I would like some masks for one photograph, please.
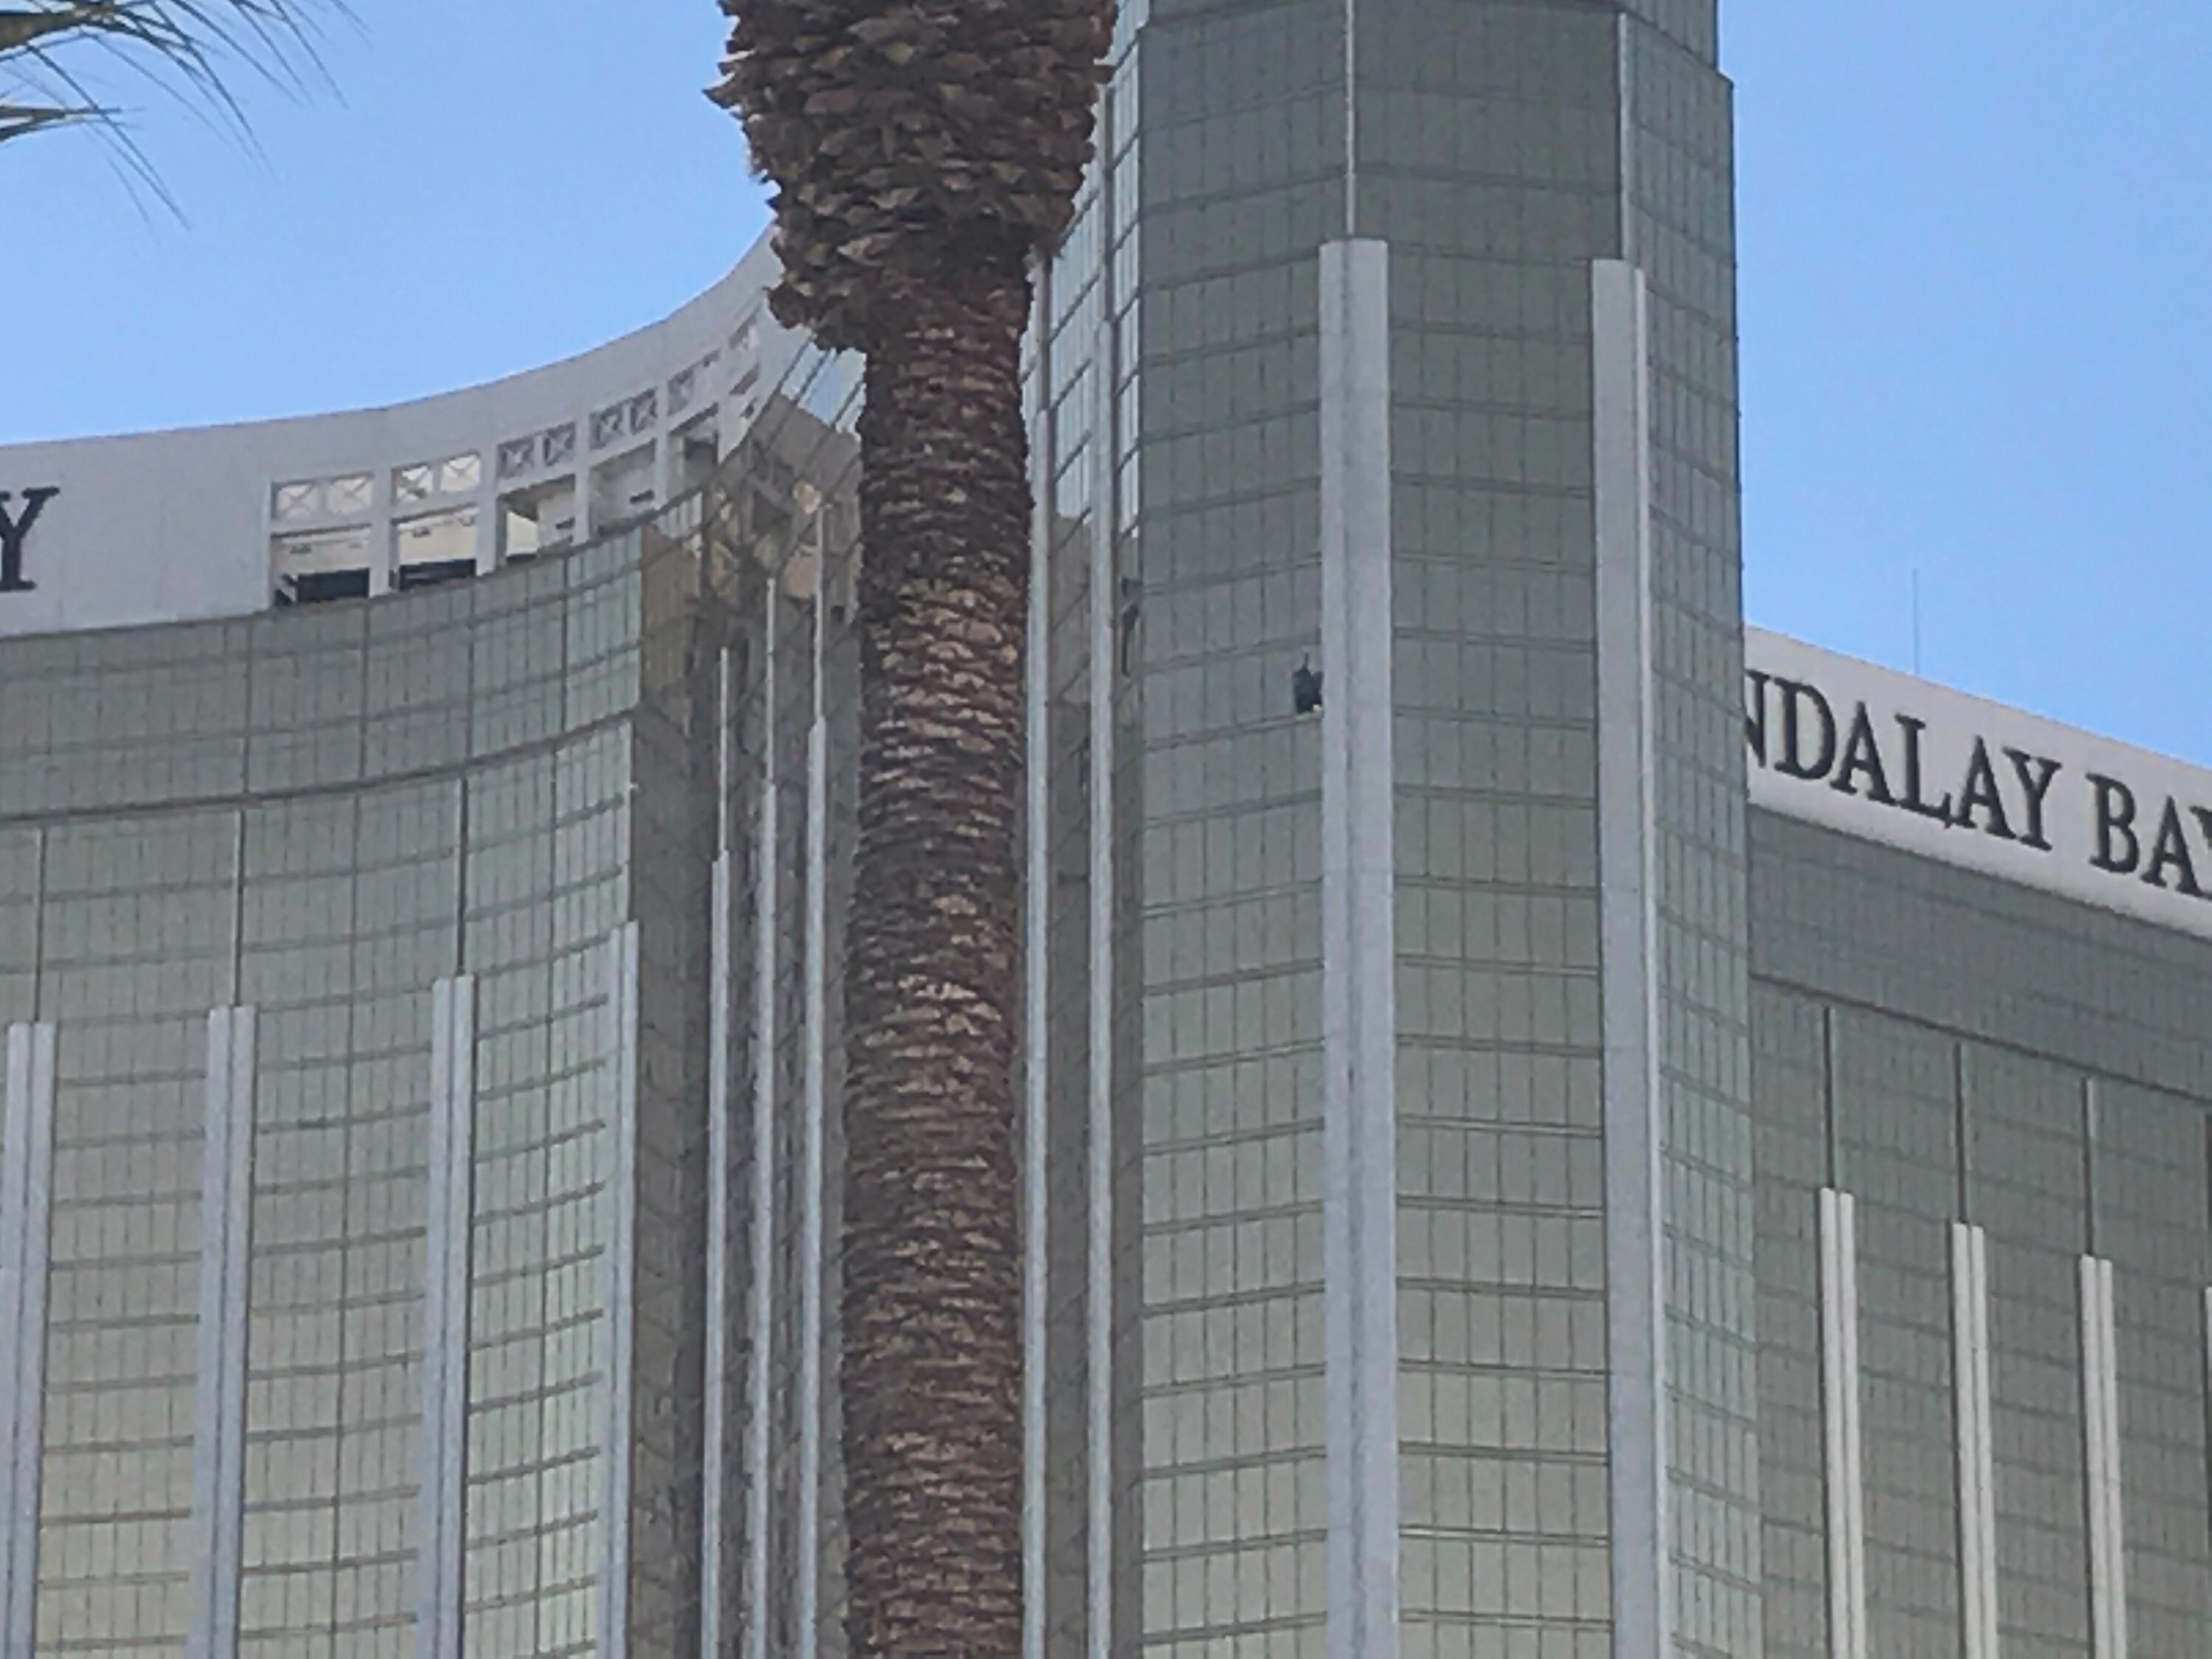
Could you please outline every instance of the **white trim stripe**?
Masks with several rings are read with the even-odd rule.
[[[56,1027],[42,1024],[11,1025],[7,1031],[4,1098],[0,1097],[0,1654],[9,1659],[30,1659],[34,1638],[42,1462],[46,1310],[50,1264],[52,1138],[55,1097]]]
[[[599,1577],[599,1659],[625,1659],[629,1630],[635,1364],[635,1322],[637,1139],[639,927],[634,920],[617,928],[608,941],[605,1052],[614,1085],[608,1129],[612,1138],[613,1155],[605,1224],[606,1369],[605,1417],[601,1451],[605,1471]]]
[[[460,1659],[465,1531],[465,1455],[472,1219],[475,1001],[473,980],[462,976],[438,981],[433,988],[428,1190],[426,1218],[424,1332],[421,1440],[421,1540],[418,1557],[416,1651],[422,1659]]]
[[[728,1546],[727,1495],[730,1468],[729,1379],[730,1330],[729,1271],[735,1236],[731,1203],[732,1006],[732,863],[724,823],[724,846],[714,862],[711,882],[708,1109],[708,1195],[702,1455],[700,1659],[722,1659],[725,1654],[726,1587],[725,1559]],[[726,691],[728,669],[726,653],[724,665]]]
[[[799,1193],[800,1234],[798,1490],[797,1633],[793,1659],[810,1659],[820,1644],[821,1474],[824,1428],[823,1365],[825,1270],[823,1189],[827,1046],[827,722],[822,713],[821,611],[816,605],[815,712],[808,738],[803,1091]]]
[[[1648,294],[1642,271],[1620,261],[1593,264],[1594,479],[1595,488],[1601,1006],[1607,1195],[1608,1372],[1615,1659],[1649,1659],[1667,1651],[1673,1625],[1668,1528],[1666,1318],[1656,861],[1657,838],[1650,770],[1656,745],[1652,653]]]
[[[2079,1261],[2086,1466],[2091,1581],[2092,1651],[2096,1659],[2125,1659],[2129,1645],[2115,1293],[2112,1262],[2086,1255]]]
[[[1321,724],[1322,811],[1324,1321],[1328,1512],[1327,1650],[1331,1659],[1391,1659],[1397,1650],[1399,1554],[1395,1219],[1396,1180],[1391,483],[1388,246],[1378,240],[1324,243],[1321,250],[1321,665],[1325,677]]]
[[[220,1474],[223,1230],[210,1222],[223,1212],[228,1168],[227,1151],[232,1020],[230,1010],[220,1008],[209,1014],[203,1140],[201,1251],[198,1282],[192,1517],[190,1534],[193,1580],[191,1622],[186,1648],[188,1659],[211,1659],[214,1653],[216,1528]]]
[[[1048,701],[1050,533],[1048,400],[1048,329],[1037,325],[1030,426],[1032,490],[1031,560],[1026,666],[1026,804],[1024,908],[1024,1659],[1045,1659],[1047,1504],[1045,1376],[1048,1254],[1047,1232],[1048,1077],[1048,963],[1050,880]],[[1050,270],[1047,261],[1041,271],[1034,319],[1050,317]]]
[[[764,594],[763,708],[763,738],[754,921],[755,939],[750,1270],[750,1347],[748,1373],[746,1562],[743,1609],[744,1659],[768,1659],[771,1613],[770,1565],[772,1379],[775,1200],[774,1118],[780,1037],[775,990],[780,915],[781,787],[777,775],[778,641],[779,602],[775,584],[769,583]]]
[[[1090,538],[1089,648],[1090,653],[1088,1096],[1088,1213],[1086,1294],[1087,1650],[1091,1659],[1111,1659],[1114,1541],[1112,1329],[1115,1313],[1113,1273],[1113,1041],[1115,877],[1114,866],[1115,545],[1114,504],[1114,362],[1111,329],[1102,325],[1093,342],[1092,494]]]
[[[2000,1647],[1986,1237],[1983,1228],[1960,1221],[1951,1227],[1954,1361],[1962,1611],[1966,1644],[1964,1659],[1996,1659]]]
[[[242,1532],[245,1396],[257,1019],[252,1007],[217,1008],[209,1015],[202,1196],[192,1516],[193,1599],[186,1659],[228,1659],[237,1652]]]
[[[1834,1659],[1868,1659],[1867,1593],[1856,1206],[1852,1194],[1826,1188],[1819,1194],[1823,1396],[1825,1431],[1831,1654]]]
[[[1344,238],[1352,239],[1358,235],[1358,0],[1342,0],[1343,58],[1342,68],[1345,92],[1345,112],[1343,152],[1344,176]]]
[[[447,1646],[441,1613],[445,1591],[443,1438],[438,1429],[445,1400],[444,1375],[451,1358],[446,1334],[451,1310],[447,1303],[446,1258],[452,1248],[450,1199],[447,1190],[451,1165],[453,1013],[447,981],[440,978],[432,988],[424,1251],[424,1292],[419,1438],[417,1443],[419,1532],[416,1578],[416,1611],[415,1650],[419,1659],[443,1659]]]

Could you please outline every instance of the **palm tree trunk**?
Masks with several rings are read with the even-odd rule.
[[[848,1636],[856,1655],[1012,1656],[1019,1652],[1022,1606],[1020,1227],[1013,1071],[1018,1021],[1025,639],[1030,501],[1018,356],[1030,298],[1025,275],[951,270],[919,289],[896,337],[870,341],[866,365],[859,607],[862,708],[860,803],[846,966],[847,1045],[842,1372],[848,1534]]]

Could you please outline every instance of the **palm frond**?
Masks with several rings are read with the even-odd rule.
[[[0,102],[0,141],[49,127],[65,124],[82,118],[72,112]]]
[[[239,71],[296,90],[319,68],[314,28],[322,15],[346,14],[345,0],[34,0],[0,9],[0,142],[58,126],[93,123],[116,133],[121,116],[115,103],[93,95],[87,76],[95,63],[151,79],[242,132],[246,125],[232,85]]]

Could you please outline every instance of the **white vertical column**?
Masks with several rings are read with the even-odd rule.
[[[392,470],[388,465],[379,465],[372,474],[371,512],[370,594],[380,595],[392,592],[396,584],[397,568]],[[272,527],[264,520],[264,535]]]
[[[635,1326],[637,1137],[639,927],[634,920],[617,928],[608,942],[605,1045],[613,1088],[608,1126],[613,1152],[605,1218],[606,1395],[602,1449],[604,1468],[599,1598],[599,1659],[623,1659],[628,1653],[635,1423]]]
[[[818,1647],[822,1441],[823,1433],[824,1164],[827,1036],[827,721],[823,708],[827,570],[817,568],[812,635],[812,699],[807,754],[807,836],[805,858],[805,1027],[799,1186],[800,1258],[800,1316],[797,1595],[798,1635],[794,1659],[810,1659]]]
[[[1343,143],[1344,186],[1344,236],[1348,239],[1357,236],[1358,187],[1359,78],[1358,71],[1358,0],[1341,0],[1343,52],[1342,67],[1345,105]]]
[[[34,1633],[42,1454],[46,1315],[50,1262],[52,1136],[55,1085],[56,1027],[42,1024],[13,1025],[7,1030],[4,1096],[0,1097],[0,1650],[5,1659],[31,1659]]]
[[[1852,1194],[1826,1188],[1819,1194],[1822,1351],[1831,1653],[1834,1659],[1870,1659],[1868,1643],[1856,1208]]]
[[[1672,1650],[1665,1296],[1665,1246],[1657,952],[1651,589],[1649,303],[1643,272],[1625,262],[1601,261],[1593,265],[1593,477],[1595,494],[1602,1083],[1606,1154],[1609,1425],[1615,1659],[1652,1659]]]
[[[1986,1236],[1983,1228],[1960,1221],[1951,1227],[1954,1364],[1965,1659],[1997,1659],[1999,1636]]]
[[[2080,1261],[2083,1395],[2092,1607],[2092,1650],[2096,1659],[2124,1659],[2129,1647],[2115,1295],[2112,1263],[2090,1255]]]
[[[1395,1238],[1396,1171],[1390,405],[1388,248],[1381,240],[1325,243],[1320,251],[1321,359],[1322,719],[1323,994],[1324,1325],[1328,1504],[1328,1652],[1332,1659],[1389,1659],[1397,1650],[1399,1532]]]
[[[1100,322],[1091,343],[1092,388],[1089,611],[1089,916],[1086,1304],[1086,1632],[1089,1659],[1111,1659],[1114,1644],[1115,1490],[1113,1331],[1115,1316],[1114,1188],[1115,1159],[1113,1032],[1115,989],[1115,919],[1117,903],[1115,859],[1115,691],[1118,675],[1115,625],[1119,603],[1117,421],[1114,264],[1115,205],[1113,100],[1103,95],[1097,193],[1094,282]]]
[[[421,1510],[416,1650],[420,1659],[460,1659],[465,1528],[465,1459],[472,1213],[475,1005],[471,977],[438,980],[433,988],[429,1157],[425,1247],[426,1265],[419,1502]]]
[[[744,1651],[746,1659],[768,1659],[771,1620],[770,1548],[774,1286],[773,1258],[775,1234],[775,1111],[780,1039],[775,992],[780,925],[781,791],[778,776],[779,596],[772,580],[764,595],[763,706],[763,738],[754,921],[756,937],[750,1266],[750,1344],[747,1395],[747,1552],[744,1589]]]
[[[1036,336],[1030,427],[1032,498],[1030,583],[1025,668],[1026,796],[1024,907],[1024,1076],[1023,1455],[1024,1659],[1045,1659],[1047,1301],[1048,1297],[1048,1024],[1047,1009],[1050,878],[1048,720],[1052,436],[1049,426],[1050,264],[1041,270],[1033,325]]]
[[[595,507],[592,489],[592,447],[590,439],[590,410],[580,410],[575,422],[577,465],[570,476],[572,494],[572,517],[571,545],[580,546],[592,538],[596,528],[592,522]]]
[[[476,562],[478,574],[487,574],[498,568],[501,554],[502,514],[500,505],[500,483],[497,441],[493,442],[481,453],[478,486],[472,498],[477,514]]]
[[[730,1188],[732,1132],[731,1058],[732,1018],[732,856],[725,837],[712,869],[709,963],[708,1193],[702,1522],[700,1659],[722,1659],[725,1653],[725,1560],[728,1528],[726,1502],[730,1449],[727,1370],[730,1350],[729,1262],[734,1244]]]
[[[1112,1642],[1114,1540],[1112,1330],[1115,1316],[1113,1197],[1115,1161],[1113,1046],[1115,889],[1114,799],[1115,760],[1115,693],[1117,668],[1115,635],[1117,594],[1113,333],[1101,325],[1093,338],[1092,494],[1090,534],[1089,633],[1090,667],[1088,1091],[1087,1382],[1087,1650],[1091,1659],[1110,1659]],[[1110,230],[1101,228],[1101,249],[1110,241]]]
[[[735,687],[732,650],[726,646],[719,656],[715,739],[715,850],[710,888],[708,1116],[708,1120],[705,1352],[703,1360],[700,1659],[725,1659],[730,1438],[728,1369],[730,1349],[729,1267],[734,1243],[730,1187],[732,1145],[731,1048],[733,1038],[732,794],[734,762]]]
[[[243,1495],[243,1452],[257,1021],[252,1007],[214,1010],[210,1015],[202,1190],[192,1516],[193,1608],[186,1649],[187,1659],[228,1659],[237,1651]]]
[[[652,471],[654,512],[665,507],[672,499],[673,458],[672,430],[675,423],[672,412],[663,408],[663,417],[656,430],[653,442]],[[665,380],[659,389],[659,399],[665,403],[667,394]]]

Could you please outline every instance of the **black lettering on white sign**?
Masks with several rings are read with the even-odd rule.
[[[1980,733],[1931,733],[1929,720],[1901,709],[1880,716],[1863,700],[1838,700],[1811,681],[1747,668],[1746,713],[1748,757],[1753,768],[1807,788],[1823,788],[1882,810],[1908,813],[1942,827],[2051,855],[2054,785],[2064,768],[2057,758],[1998,743]],[[2070,843],[2090,870],[2191,899],[2212,902],[2212,804],[2186,800],[2161,791],[2145,796],[2124,778],[2085,770],[2077,806],[2083,839]],[[1964,765],[1934,758],[1965,750]]]
[[[21,491],[23,504],[20,511],[11,510],[15,492],[0,490],[0,592],[30,591],[37,586],[24,574],[25,546],[30,533],[49,501],[60,493],[58,488],[47,486]]]

